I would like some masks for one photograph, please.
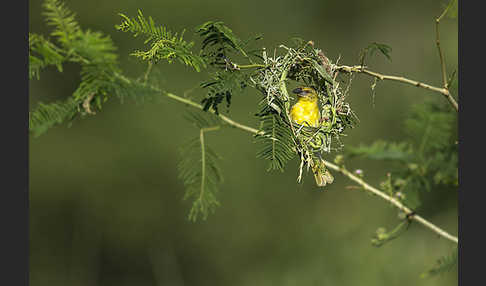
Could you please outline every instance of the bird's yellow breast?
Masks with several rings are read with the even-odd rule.
[[[319,122],[319,117],[320,117],[318,105],[317,100],[309,100],[304,98],[300,98],[296,104],[292,107],[290,113],[291,119],[295,122],[299,124],[305,124],[306,123],[313,127],[317,127]]]

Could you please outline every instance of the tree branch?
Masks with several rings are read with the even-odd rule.
[[[364,180],[345,169],[327,161],[325,161],[326,166],[329,168],[339,172],[358,184],[363,187],[363,189],[389,202],[394,206],[405,213],[409,218],[418,222],[436,233],[440,236],[445,238],[453,242],[458,243],[458,238],[449,234],[445,231],[438,227],[416,214],[410,209],[404,205],[396,199],[375,188],[364,181]]]
[[[365,66],[348,66],[342,65],[344,66],[337,66],[336,70],[348,73],[353,73],[353,72],[366,74],[381,80],[388,80],[400,82],[404,83],[429,90],[440,93],[440,94],[444,95],[449,102],[454,108],[458,112],[458,104],[452,96],[447,88],[443,87],[441,88],[403,77],[387,75],[385,75],[365,69]],[[447,86],[447,80],[446,83]]]
[[[330,162],[324,160],[324,164],[329,168],[339,172],[360,185],[365,190],[389,202],[397,208],[404,212],[409,218],[414,220],[433,231],[440,236],[445,238],[453,242],[458,243],[458,238],[451,235],[437,226],[416,214],[400,202],[368,184],[363,180],[345,169]],[[264,133],[260,130],[238,123],[223,115],[219,114],[217,116],[230,125],[236,128],[255,134],[263,135]],[[203,110],[202,106],[192,101],[167,92],[162,92],[165,96],[188,105]]]

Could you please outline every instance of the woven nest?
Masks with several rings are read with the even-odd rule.
[[[264,94],[264,103],[272,110],[281,115],[285,124],[289,127],[297,140],[297,151],[308,151],[322,153],[341,149],[343,145],[339,139],[346,129],[354,127],[358,119],[345,100],[351,80],[344,92],[336,78],[338,74],[335,69],[336,65],[331,63],[321,50],[314,48],[313,42],[301,43],[295,48],[291,48],[281,45],[280,48],[286,51],[284,55],[269,57],[264,51],[263,56],[266,68],[261,70],[256,82]],[[320,116],[319,127],[303,126],[291,121],[289,115],[290,109],[295,99],[289,95],[286,84],[295,84],[310,87],[316,90],[319,100]]]

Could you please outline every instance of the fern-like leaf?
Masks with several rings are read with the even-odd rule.
[[[446,256],[444,256],[437,260],[437,264],[432,268],[425,272],[421,274],[421,277],[424,278],[430,277],[441,274],[453,270],[457,264],[458,258],[458,250],[456,247],[451,254]]]
[[[389,60],[391,61],[391,57],[390,54],[392,50],[393,49],[389,46],[385,44],[374,42],[370,44],[366,48],[361,51],[360,55],[360,59],[361,65],[364,65],[367,58],[371,58],[377,51],[379,52]]]
[[[34,78],[39,79],[40,70],[50,65],[56,66],[59,72],[62,72],[62,64],[65,60],[65,58],[60,52],[58,48],[52,43],[40,35],[29,33],[29,80]]]
[[[45,10],[44,14],[46,18],[48,25],[54,26],[54,30],[51,34],[58,39],[58,40],[64,47],[69,48],[72,41],[76,39],[80,30],[79,26],[75,19],[75,14],[66,7],[64,3],[58,0],[45,0],[43,5]]]
[[[209,21],[204,23],[196,28],[196,33],[203,37],[202,48],[203,50],[208,47],[217,46],[221,50],[231,48],[242,53],[245,57],[247,55],[242,46],[242,41],[236,37],[231,29],[224,25],[224,23],[220,21]]]
[[[67,101],[63,102],[56,102],[48,104],[39,103],[39,105],[33,112],[29,112],[29,129],[33,134],[36,137],[40,135],[55,125],[71,120],[75,117],[78,111],[79,102],[78,102],[71,98],[70,97]]]
[[[260,116],[261,128],[265,135],[256,135],[257,141],[261,142],[263,148],[257,153],[257,157],[269,160],[268,171],[273,170],[279,170],[283,172],[286,163],[294,157],[295,153],[292,140],[292,134],[290,129],[284,122],[281,115],[273,111],[268,111],[271,109],[265,108],[268,112],[264,115]]]
[[[131,54],[145,61],[156,63],[159,61],[164,59],[171,63],[176,60],[183,64],[193,67],[198,72],[206,66],[204,59],[198,55],[194,54],[191,50],[194,45],[194,42],[186,42],[183,37],[184,31],[180,35],[177,33],[173,33],[162,26],[157,26],[152,18],[153,17],[145,18],[142,12],[139,9],[137,18],[130,18],[123,14],[119,14],[123,19],[121,24],[116,26],[117,29],[124,32],[129,32],[133,33],[135,37],[141,35],[145,36],[145,44],[150,44],[150,49],[143,51],[136,51]]]
[[[216,72],[212,80],[204,82],[201,85],[202,88],[206,88],[208,91],[206,97],[202,100],[203,110],[207,111],[211,108],[216,112],[214,113],[219,114],[219,106],[225,99],[226,103],[226,107],[229,108],[231,104],[231,100],[233,95],[238,92],[242,92],[247,85],[248,75],[242,72],[238,71],[231,72]]]
[[[426,104],[414,105],[411,117],[405,121],[405,128],[407,132],[414,140],[419,153],[424,154],[428,152],[434,152],[450,145],[454,141],[453,134],[453,130],[456,129],[455,121],[457,115],[442,108],[438,105],[430,103],[424,103]]]
[[[188,218],[192,221],[196,221],[200,216],[205,221],[209,214],[214,212],[215,208],[219,206],[219,202],[216,197],[219,190],[218,188],[223,179],[217,163],[220,158],[205,142],[205,133],[211,131],[219,129],[219,125],[213,125],[219,123],[219,119],[215,116],[206,114],[189,113],[186,117],[188,119],[200,129],[200,133],[199,138],[195,138],[188,142],[185,146],[180,149],[180,154],[182,159],[178,166],[179,173],[179,177],[183,182],[186,189],[184,199],[193,199],[193,203]]]
[[[79,60],[81,64],[102,65],[105,69],[109,68],[115,71],[118,57],[115,52],[117,48],[110,37],[105,35],[100,32],[93,32],[89,30],[85,30],[87,31],[82,31],[81,36],[72,43],[72,48],[77,54],[80,58]],[[77,60],[76,56],[73,60]]]
[[[369,146],[361,144],[357,147],[350,146],[346,149],[348,156],[352,157],[356,156],[363,157],[376,160],[395,160],[408,161],[413,155],[412,151],[409,145],[405,142],[397,143],[389,142],[381,140],[377,140]]]

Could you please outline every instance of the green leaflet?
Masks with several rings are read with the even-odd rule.
[[[262,146],[257,155],[258,158],[262,158],[269,161],[267,170],[279,170],[283,172],[286,164],[290,160],[296,155],[293,147],[291,130],[284,124],[281,115],[275,112],[271,112],[260,117],[261,125],[260,131],[264,131],[265,135],[256,135],[257,142],[260,142]]]
[[[58,48],[52,43],[46,39],[41,35],[29,33],[29,80],[34,78],[39,79],[40,77],[40,71],[44,68],[50,65],[55,65],[60,73],[63,71],[62,64],[66,59],[60,52]]]
[[[361,144],[357,147],[349,146],[347,147],[346,152],[349,157],[365,157],[370,159],[379,160],[400,160],[407,161],[413,156],[411,151],[412,151],[408,143],[404,142],[399,143],[387,142],[383,140],[378,140],[369,145]]]
[[[243,48],[243,44],[241,40],[235,36],[232,30],[226,26],[220,21],[209,21],[204,23],[196,28],[196,33],[200,36],[204,38],[202,42],[202,50],[214,46],[218,46],[219,49],[224,52],[225,49],[231,48],[239,52],[247,58],[247,55]]]
[[[188,216],[189,220],[194,222],[199,218],[206,220],[209,214],[214,212],[220,204],[215,195],[219,192],[219,186],[223,180],[220,169],[217,163],[221,157],[211,149],[206,143],[205,136],[207,132],[218,130],[220,122],[218,117],[214,116],[215,115],[190,112],[185,117],[201,130],[199,136],[191,140],[180,149],[180,155],[182,159],[178,165],[179,177],[183,182],[185,187],[185,191],[184,200],[193,199],[192,206]]]
[[[38,107],[34,111],[29,113],[29,130],[33,133],[34,137],[38,137],[45,132],[50,128],[57,124],[72,120],[78,112],[79,103],[70,98],[64,102],[58,102],[47,104],[40,103]]]
[[[132,53],[132,55],[141,59],[155,64],[161,60],[166,60],[170,63],[176,60],[183,64],[193,67],[198,72],[206,66],[204,59],[198,55],[194,54],[191,50],[195,43],[185,41],[183,37],[184,31],[181,34],[173,33],[162,26],[157,26],[151,16],[147,20],[139,9],[137,18],[130,18],[123,14],[119,14],[123,19],[121,24],[114,26],[119,30],[125,32],[131,32],[135,37],[141,35],[145,37],[145,44],[149,44],[150,48],[144,51],[136,51]]]
[[[391,61],[391,57],[390,54],[392,50],[393,49],[389,46],[385,44],[374,42],[373,42],[360,52],[360,60],[361,65],[365,65],[365,61],[370,58],[377,52],[378,52],[384,56],[389,60]]]
[[[216,72],[213,76],[212,80],[201,83],[201,87],[206,89],[207,91],[206,97],[202,100],[203,110],[208,111],[210,108],[215,111],[216,114],[219,114],[219,105],[224,101],[226,101],[226,106],[229,110],[231,103],[232,96],[237,93],[240,93],[246,88],[248,80],[248,75],[242,72],[235,71],[233,72]]]
[[[54,27],[51,35],[57,38],[57,39],[65,49],[70,49],[71,42],[79,38],[80,34],[79,35],[80,29],[79,25],[75,19],[75,14],[67,8],[63,2],[59,0],[44,0],[43,6],[45,10],[44,15],[47,21],[47,24]]]
[[[458,261],[458,249],[456,246],[452,252],[452,253],[446,256],[444,256],[438,259],[436,265],[430,269],[423,273],[421,275],[422,278],[427,278],[442,274],[449,271],[453,270],[456,266]]]
[[[98,32],[82,29],[75,20],[75,15],[61,2],[57,0],[46,0],[43,5],[48,25],[53,27],[52,35],[56,43],[46,39],[40,35],[29,33],[29,77],[38,79],[40,71],[48,65],[54,65],[62,72],[62,63],[67,62],[78,63],[81,67],[81,83],[71,96],[63,102],[57,102],[48,104],[42,103],[35,109],[29,113],[29,130],[36,136],[40,135],[56,124],[60,124],[66,121],[70,121],[78,114],[93,112],[91,104],[96,104],[96,108],[101,109],[102,104],[113,96],[120,98],[130,97],[138,101],[142,101],[159,93],[158,89],[147,86],[123,76],[118,66],[118,57],[116,53],[116,47],[110,37]]]
[[[387,193],[393,196],[400,194],[400,199],[409,207],[415,210],[420,204],[420,193],[426,191],[431,191],[435,188],[454,187],[458,186],[458,167],[456,113],[448,107],[432,102],[426,102],[422,104],[413,106],[410,115],[406,120],[404,126],[408,139],[400,143],[394,143],[378,140],[370,145],[361,144],[357,147],[347,146],[346,154],[351,157],[357,156],[375,160],[385,160],[397,162],[391,173],[393,181]]]

